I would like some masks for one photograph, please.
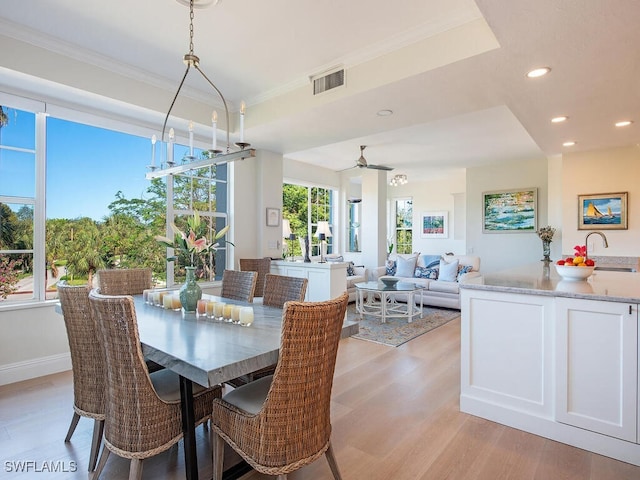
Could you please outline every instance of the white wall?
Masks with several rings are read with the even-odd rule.
[[[562,251],[566,254],[572,254],[574,245],[584,245],[587,230],[578,230],[578,194],[598,194],[628,192],[628,230],[603,230],[608,240],[609,248],[605,249],[600,238],[596,236],[591,236],[588,244],[589,253],[598,256],[640,256],[640,201],[640,148],[636,146],[610,149],[564,155],[561,178],[563,179],[562,198],[563,232],[562,239]]]
[[[547,185],[548,173],[547,158],[528,160],[495,166],[471,168],[467,170],[466,186],[467,226],[466,224],[467,235],[466,244],[467,252],[481,256],[481,271],[485,273],[509,268],[515,265],[539,261],[542,257],[542,243],[536,233],[482,233],[483,215],[482,208],[483,192],[501,190],[537,188],[537,218],[538,226],[548,225],[548,198],[549,194]]]
[[[22,380],[71,369],[71,364],[68,343],[63,317],[54,311],[54,301],[50,303],[18,309],[6,309],[0,310],[0,385],[11,383]]]
[[[465,219],[465,205],[457,201],[466,190],[465,171],[461,169],[450,176],[429,181],[413,182],[409,179],[409,183],[403,186],[395,187],[387,186],[387,196],[392,202],[396,199],[409,197],[413,199],[413,251],[425,254],[443,254],[447,252],[453,252],[457,254],[466,254],[466,235],[464,221],[460,223],[455,219]],[[429,212],[447,212],[448,226],[447,238],[421,238],[421,228],[422,214]]]

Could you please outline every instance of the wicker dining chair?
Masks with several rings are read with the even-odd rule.
[[[249,302],[253,302],[257,279],[257,272],[251,271],[223,270],[222,282],[221,297]]]
[[[141,295],[145,289],[149,289],[153,287],[152,276],[152,272],[150,268],[132,268],[128,269],[104,269],[98,270],[98,285],[101,293],[105,295]]]
[[[265,283],[263,301],[263,305],[279,308],[283,308],[286,301],[304,301],[305,296],[308,284],[308,279],[304,278],[278,275],[271,274],[267,274],[265,278]]]
[[[132,268],[130,269],[102,269],[98,270],[98,283],[100,293],[104,295],[141,295],[144,290],[152,288],[153,284],[152,277],[152,270],[149,268]],[[150,373],[163,369],[164,367],[155,362],[147,359],[145,362]]]
[[[266,275],[263,301],[263,305],[282,308],[287,301],[304,301],[308,280],[305,278],[284,276],[271,274]],[[238,387],[262,377],[274,374],[276,366],[275,364],[225,382],[235,387]]]
[[[286,480],[287,474],[313,462],[324,453],[327,459],[335,480],[342,479],[331,446],[330,400],[338,345],[349,296],[345,292],[340,297],[322,302],[288,302],[284,308],[281,343],[278,363],[274,375],[261,378],[231,391],[222,398],[213,400],[211,437],[212,435],[214,480],[221,480],[225,442],[258,472],[268,475],[278,475],[279,480]]]
[[[254,271],[258,273],[254,297],[262,297],[263,295],[266,275],[270,273],[271,261],[271,257],[265,257],[263,258],[243,258],[239,260],[240,270],[243,271]]]
[[[73,380],[74,402],[73,406],[74,412],[68,432],[64,440],[69,443],[81,416],[93,419],[94,423],[88,470],[92,472],[95,468],[103,434],[105,419],[105,363],[102,347],[99,343],[94,321],[92,317],[88,296],[91,289],[86,285],[75,286],[59,283],[57,289],[66,329],[71,357]]]
[[[104,446],[93,478],[97,479],[102,471],[111,452],[131,460],[129,479],[140,479],[142,475],[143,460],[167,450],[183,437],[179,385],[179,376],[168,369],[149,374],[145,366],[141,348],[133,299],[129,296],[106,296],[92,290],[89,295],[89,300],[106,360],[106,378]],[[212,400],[221,396],[221,388],[217,386],[208,389],[194,384],[194,412],[197,425],[210,420]]]

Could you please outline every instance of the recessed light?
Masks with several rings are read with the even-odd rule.
[[[568,141],[563,143],[563,146],[568,147],[570,147],[576,145],[576,142],[574,141]]]
[[[379,110],[377,113],[378,116],[389,116],[393,114],[393,111],[389,109],[381,109],[383,110]]]
[[[620,121],[615,123],[615,126],[618,127],[623,127],[631,125],[634,122],[630,120],[623,120],[625,121]]]
[[[527,73],[527,77],[531,78],[535,78],[540,77],[545,75],[551,71],[551,67],[540,67],[542,68],[537,68],[532,70]]]
[[[554,123],[558,123],[565,122],[570,117],[566,116],[559,116],[551,119],[551,122]]]

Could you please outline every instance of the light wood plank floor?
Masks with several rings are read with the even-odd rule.
[[[342,339],[338,355],[332,405],[333,445],[344,480],[499,480],[503,479],[528,480],[640,480],[640,468],[542,438],[459,412],[460,321],[457,319],[398,348],[387,347],[355,339]],[[72,376],[67,372],[0,387],[0,478],[16,479],[29,478],[56,479],[85,478],[93,422],[82,418],[70,444],[63,442],[72,414]],[[181,445],[145,462],[144,479],[184,479]],[[69,467],[75,461],[79,469],[74,473],[7,472],[7,467],[19,461],[35,461],[40,468],[45,460]],[[332,480],[326,460],[322,459],[290,475],[290,480]],[[211,461],[208,434],[198,428],[200,478],[211,478]],[[106,480],[127,478],[128,462],[112,455],[102,477]],[[245,476],[245,480],[261,480],[269,477],[254,473]]]

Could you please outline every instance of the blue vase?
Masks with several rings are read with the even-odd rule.
[[[202,296],[202,291],[196,280],[195,273],[195,267],[191,266],[186,267],[186,281],[180,289],[179,292],[179,296],[182,306],[183,312],[195,312],[197,307],[197,302]]]

